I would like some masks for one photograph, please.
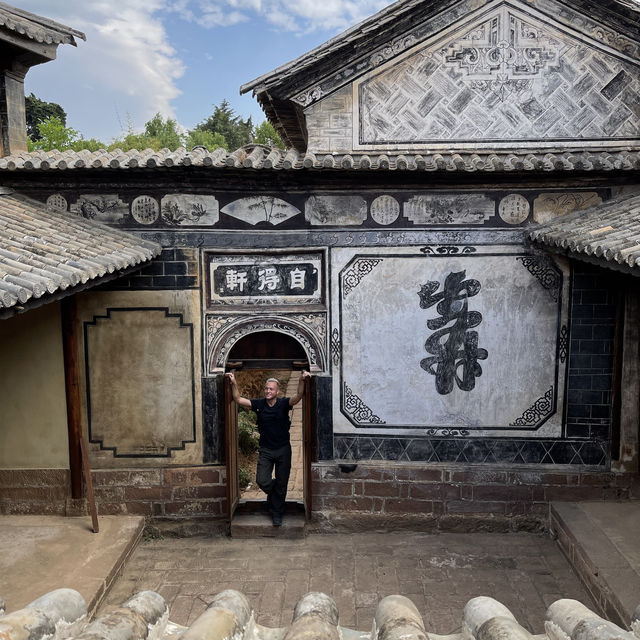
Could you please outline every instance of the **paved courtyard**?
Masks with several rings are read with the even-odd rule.
[[[290,625],[295,603],[307,591],[322,591],[333,597],[339,609],[341,626],[370,631],[377,602],[387,595],[399,593],[410,598],[422,614],[427,631],[438,634],[459,632],[463,608],[468,600],[479,595],[491,596],[509,607],[520,623],[534,633],[542,633],[545,610],[550,603],[562,597],[578,599],[590,607],[594,605],[554,541],[549,538],[528,534],[425,534],[404,532],[398,533],[313,534],[299,540],[266,539],[242,540],[219,538],[163,539],[142,542],[100,609],[99,614],[120,604],[132,594],[145,589],[155,590],[165,598],[170,608],[170,620],[188,626],[203,612],[216,593],[228,588],[238,589],[247,596],[255,612],[257,622],[270,628]]]

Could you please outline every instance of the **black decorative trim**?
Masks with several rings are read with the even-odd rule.
[[[565,325],[563,325],[560,331],[559,338],[559,356],[560,362],[564,364],[568,358],[569,336],[568,327]]]
[[[549,294],[554,302],[559,301],[562,278],[561,272],[547,259],[541,256],[536,256],[530,255],[528,256],[522,256],[517,258],[529,272],[533,276],[539,281],[542,286]]]
[[[87,407],[88,434],[90,443],[99,444],[101,450],[113,452],[113,458],[170,458],[172,451],[185,450],[186,444],[196,442],[196,415],[195,386],[193,377],[194,365],[194,351],[193,324],[184,322],[182,313],[171,313],[167,307],[125,307],[123,308],[106,308],[106,315],[94,315],[92,320],[83,322],[85,362],[85,376]],[[166,318],[178,318],[180,322],[180,328],[188,328],[190,336],[190,349],[192,380],[191,379],[193,419],[191,439],[182,440],[180,445],[167,447],[166,453],[132,454],[122,454],[117,452],[117,446],[105,446],[103,440],[93,437],[92,430],[91,391],[90,385],[88,330],[89,326],[96,326],[98,320],[112,319],[112,312],[135,312],[138,311],[163,311]]]
[[[470,431],[466,429],[437,428],[425,428],[425,434],[429,436],[459,437],[465,437],[469,435]]]
[[[528,427],[538,425],[547,418],[554,412],[554,387],[550,387],[544,395],[540,398],[517,419],[509,425],[511,426],[518,427]]]
[[[479,464],[559,465],[573,465],[605,467],[609,461],[607,442],[599,439],[576,440],[530,439],[510,438],[421,437],[371,436],[334,434],[334,459],[338,461],[355,461],[380,460],[413,462]]]
[[[373,271],[373,270],[378,264],[382,262],[382,259],[360,258],[355,261],[350,268],[343,272],[342,276],[343,292],[343,298],[345,298],[352,290],[356,288],[364,277]]]
[[[447,255],[466,254],[475,253],[477,249],[471,246],[466,246],[462,247],[454,245],[448,245],[434,246],[428,245],[421,248],[420,250],[423,254],[428,255],[438,254],[439,255]]]
[[[379,416],[375,415],[369,407],[355,394],[351,390],[346,383],[343,383],[344,395],[344,410],[352,419],[357,424],[387,424]]]
[[[334,366],[339,366],[341,357],[341,345],[340,334],[337,328],[334,328],[331,335],[331,342],[330,346],[331,354],[332,361]]]

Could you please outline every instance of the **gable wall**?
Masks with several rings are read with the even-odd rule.
[[[318,99],[305,108],[309,151],[345,153],[408,150],[418,153],[455,149],[548,148],[596,148],[640,144],[640,70],[637,44],[621,36],[613,44],[608,30],[594,31],[592,23],[573,12],[564,17],[570,28],[550,17],[546,6],[540,11],[525,3],[493,1],[452,13],[452,20],[421,42],[413,33],[397,39],[384,51],[363,56],[364,61],[342,68],[305,95],[305,99]],[[428,25],[417,25],[416,32],[429,31]],[[342,86],[345,77],[353,77],[353,82]]]

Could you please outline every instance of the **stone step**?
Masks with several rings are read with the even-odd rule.
[[[291,539],[294,538],[303,538],[305,534],[305,519],[303,515],[295,514],[285,514],[283,518],[283,524],[278,527],[273,526],[270,515],[266,513],[254,513],[242,514],[234,515],[231,524],[231,538],[252,538],[279,537]]]

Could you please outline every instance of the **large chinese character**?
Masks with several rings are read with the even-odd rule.
[[[435,330],[425,343],[425,350],[433,355],[422,360],[420,364],[423,369],[435,376],[436,388],[441,395],[451,393],[454,381],[461,390],[470,391],[475,387],[475,378],[481,376],[482,370],[478,360],[486,359],[488,354],[486,350],[478,347],[478,332],[467,330],[477,326],[482,322],[482,315],[476,311],[468,311],[468,298],[477,295],[481,287],[480,283],[474,279],[464,280],[466,271],[449,273],[445,280],[443,292],[435,293],[441,284],[435,281],[430,281],[423,285],[419,293],[420,307],[426,309],[437,303],[436,310],[441,317],[427,320],[427,328]],[[462,376],[458,374],[461,369]]]
[[[239,271],[234,269],[230,269],[226,271],[225,278],[225,283],[228,290],[235,291],[237,288],[239,292],[244,292],[244,287],[247,282],[247,271]]]
[[[305,281],[306,273],[303,269],[295,268],[290,271],[289,276],[289,285],[290,289],[304,289],[305,285]]]
[[[262,291],[266,288],[268,290],[275,290],[280,282],[280,276],[276,272],[276,267],[269,267],[267,268],[258,270],[258,276],[259,284],[258,289]]]

